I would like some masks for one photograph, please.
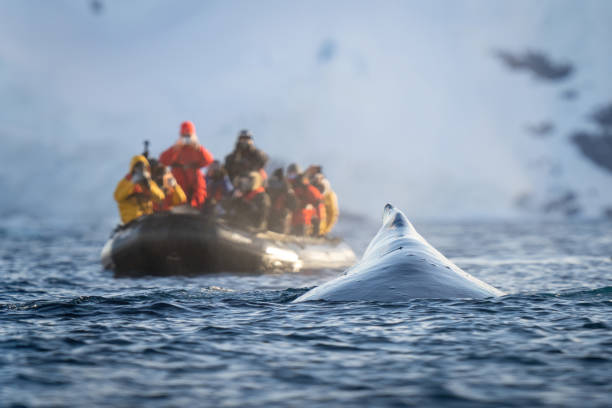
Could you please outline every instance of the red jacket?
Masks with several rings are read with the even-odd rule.
[[[200,207],[205,201],[207,195],[206,188],[206,183],[203,174],[199,169],[209,165],[213,160],[212,154],[201,145],[194,147],[186,145],[184,146],[172,146],[160,155],[160,162],[167,166],[172,166],[172,172],[177,182],[182,188],[187,196],[187,199],[193,207]]]

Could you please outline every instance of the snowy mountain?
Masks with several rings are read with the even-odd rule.
[[[584,215],[597,215],[612,204],[612,173],[587,159],[571,139],[575,131],[594,129],[589,114],[612,99],[612,61],[607,45],[611,35],[612,2],[534,1],[325,2],[237,1],[33,1],[0,2],[0,161],[0,214],[14,214],[23,212],[82,217],[117,217],[112,195],[116,182],[125,174],[131,155],[141,152],[143,139],[150,139],[156,154],[175,141],[181,120],[194,120],[201,141],[220,159],[230,152],[239,129],[251,128],[257,144],[280,162],[322,163],[346,210],[378,216],[385,202],[392,202],[412,217],[485,217],[517,214],[516,197],[530,197],[524,207],[536,210],[572,191]],[[512,73],[493,54],[500,49],[518,53],[535,48],[576,67],[564,83],[540,81],[526,73]],[[546,121],[555,124],[545,137],[534,137],[528,129]]]

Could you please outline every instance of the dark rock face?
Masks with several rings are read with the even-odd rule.
[[[540,138],[544,138],[550,136],[554,133],[555,129],[555,124],[549,121],[545,121],[540,123],[527,126],[527,130],[535,137]]]
[[[581,212],[581,208],[578,202],[578,196],[575,192],[571,191],[567,191],[559,196],[550,200],[543,205],[542,210],[545,213],[561,213],[567,216],[573,216],[577,215]]]
[[[561,98],[569,101],[577,99],[579,95],[579,93],[577,90],[573,89],[567,89],[561,93]]]
[[[95,14],[97,15],[102,13],[104,9],[104,5],[101,0],[92,0],[90,3],[91,11]]]
[[[578,131],[572,135],[571,141],[577,145],[582,154],[596,164],[611,172],[612,172],[612,135],[592,133],[582,131]]]
[[[529,192],[520,192],[514,199],[514,203],[515,207],[524,211],[532,211],[534,206],[535,197],[534,197],[533,193]]]
[[[495,54],[507,67],[513,70],[523,70],[530,71],[536,78],[541,80],[558,81],[568,78],[574,72],[574,67],[568,63],[555,63],[545,54],[541,52],[528,51],[523,54],[514,54],[504,51],[497,51]]]
[[[579,148],[582,154],[594,163],[611,172],[612,172],[612,102],[606,105],[597,109],[590,115],[590,119],[601,128],[598,132],[576,131],[571,138],[572,142]]]
[[[603,169],[612,172],[612,101],[594,110],[588,117],[596,129],[591,131],[577,130],[571,133],[570,140],[586,159]],[[522,54],[518,54],[500,50],[495,53],[495,57],[499,58],[508,68],[514,71],[529,71],[536,79],[559,83],[572,75],[575,70],[574,64],[553,62],[545,53],[537,51],[528,51]],[[580,196],[566,187],[566,191],[543,201],[538,206],[536,194],[529,192],[523,193],[516,197],[514,203],[517,208],[527,211],[536,211],[546,213],[560,213],[570,217],[581,213]],[[547,138],[556,131],[555,125],[548,120],[528,126],[526,130],[535,138]],[[561,174],[562,168],[560,163],[555,163],[544,157],[530,163],[530,167],[549,170],[549,176],[556,177]],[[560,92],[560,97],[568,102],[577,99],[580,91],[571,87]],[[612,207],[603,208],[603,215],[612,218]]]
[[[591,119],[607,132],[607,134],[610,134],[612,129],[612,103],[597,109],[591,116]]]
[[[556,177],[560,176],[563,172],[563,167],[561,163],[557,159],[549,157],[540,157],[534,160],[529,162],[528,167],[541,171],[547,172],[551,176]]]
[[[582,212],[582,208],[580,204],[580,197],[575,191],[567,190],[558,193],[543,200],[538,200],[537,195],[532,192],[523,192],[514,198],[514,203],[515,207],[523,211],[534,212],[539,212],[552,215],[556,214],[568,217],[572,217],[578,215]]]

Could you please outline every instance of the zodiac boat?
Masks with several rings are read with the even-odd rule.
[[[260,232],[240,229],[188,207],[177,207],[169,211],[144,216],[117,228],[102,249],[101,258],[103,266],[114,271],[116,276],[152,276],[192,275],[224,272],[245,273],[263,273],[296,272],[321,269],[343,269],[355,263],[355,254],[349,246],[339,238],[305,237],[275,233],[270,231]]]

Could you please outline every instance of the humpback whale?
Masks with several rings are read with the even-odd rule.
[[[504,293],[467,273],[455,265],[426,241],[415,229],[403,213],[388,203],[384,209],[382,226],[370,243],[359,261],[340,276],[310,290],[293,301],[298,302],[316,300],[339,301],[361,301],[400,302],[416,298],[482,298],[500,296]]]

